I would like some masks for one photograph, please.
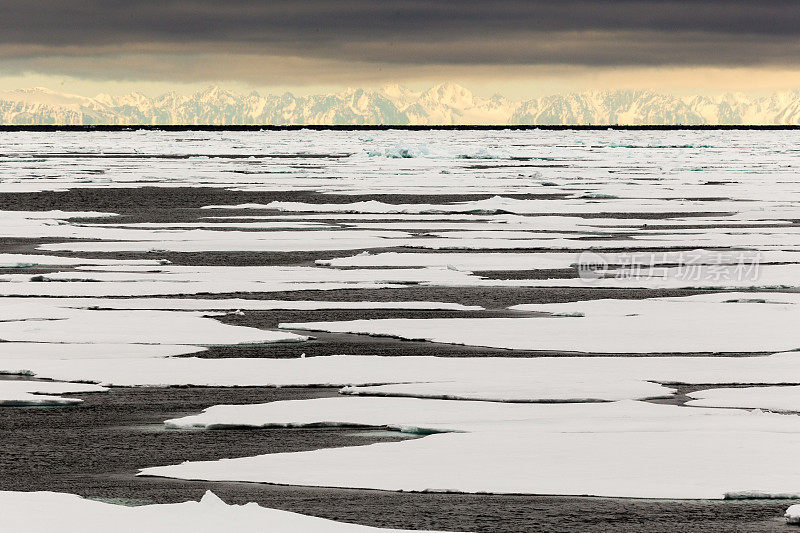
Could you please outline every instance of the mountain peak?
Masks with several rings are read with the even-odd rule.
[[[426,107],[437,106],[442,106],[453,109],[464,109],[474,107],[474,99],[473,95],[470,91],[459,85],[452,82],[447,82],[436,85],[422,94],[420,99]],[[452,121],[447,122],[452,123]]]
[[[442,124],[654,124],[800,124],[800,91],[789,91],[762,97],[752,97],[741,94],[728,94],[715,97],[697,96],[674,96],[649,90],[594,90],[578,93],[555,95],[515,102],[496,94],[489,98],[475,96],[467,89],[453,82],[445,82],[418,93],[398,84],[388,84],[378,89],[351,88],[341,92],[296,97],[290,94],[261,96],[255,91],[243,96],[213,84],[186,97],[172,91],[152,98],[136,91],[124,96],[101,94],[93,98],[59,92],[43,87],[38,87],[0,92],[0,124],[88,123],[135,124],[415,124],[423,125]]]
[[[4,92],[0,92],[0,100],[24,103],[31,105],[41,105],[58,106],[74,108],[78,108],[82,106],[90,106],[97,103],[94,99],[74,94],[57,92],[45,87],[36,86],[38,87],[16,89]]]

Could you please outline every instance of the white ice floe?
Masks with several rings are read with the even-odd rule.
[[[356,310],[379,309],[417,310],[453,310],[466,311],[484,309],[480,306],[469,306],[456,303],[420,301],[324,301],[298,300],[264,300],[233,298],[218,299],[214,298],[35,298],[20,298],[4,297],[3,302],[9,305],[34,303],[38,305],[60,308],[126,310],[194,310],[225,311],[248,310],[260,311],[277,310]]]
[[[365,399],[356,403],[338,399],[283,402],[253,408],[245,417],[250,422],[260,420],[261,425],[362,425],[417,429],[423,432],[450,431],[414,440],[293,453],[283,453],[146,468],[140,474],[186,479],[243,481],[316,486],[364,488],[384,490],[546,494],[689,499],[703,498],[716,499],[747,494],[800,495],[799,471],[785,462],[800,443],[800,417],[735,410],[690,408],[628,401],[601,404],[519,405],[489,406],[436,401]],[[234,409],[225,407],[184,420],[189,426],[200,420],[240,420]],[[764,453],[764,442],[769,442],[769,453]]]
[[[500,358],[373,357],[332,356],[289,359],[228,358],[224,359],[184,358],[148,359],[141,358],[105,360],[100,359],[46,360],[16,359],[0,359],[0,370],[9,373],[25,372],[42,377],[71,381],[87,381],[120,386],[156,386],[179,385],[218,386],[356,386],[342,391],[351,394],[434,397],[520,402],[539,401],[607,401],[631,398],[669,397],[674,390],[649,380],[648,376],[667,376],[666,381],[674,374],[636,365],[626,366],[625,360],[612,364],[605,360],[597,364],[574,357],[566,367],[557,360],[546,358],[533,360]],[[720,371],[719,375],[736,379],[736,373]],[[764,366],[786,368],[777,361],[772,366],[768,360]],[[672,361],[680,369],[681,361]]]
[[[202,413],[164,421],[168,428],[196,428],[217,429],[229,427],[271,427],[348,426],[384,427],[411,433],[422,433],[478,430],[489,425],[544,416],[539,406],[532,404],[523,404],[469,401],[427,400],[411,398],[385,398],[336,397],[310,400],[279,401],[261,404],[237,405],[218,405],[207,408]]]
[[[544,199],[520,199],[496,196],[487,199],[446,204],[390,204],[375,200],[362,201],[342,204],[314,204],[299,202],[273,201],[265,204],[213,205],[205,206],[206,209],[239,209],[273,210],[291,212],[371,213],[382,214],[396,213],[405,214],[446,214],[450,213],[485,214],[503,213],[526,214],[542,214],[563,213],[568,214],[591,213],[645,213],[660,212],[671,213],[738,212],[741,207],[733,202],[720,201],[716,202],[689,201],[677,202],[655,199],[645,199],[634,201],[630,199],[608,199],[604,201],[587,201],[583,199],[572,199],[556,201]]]
[[[363,254],[347,257],[317,260],[316,264],[339,267],[451,267],[467,271],[554,269],[568,268],[578,260],[577,254],[571,253],[464,253],[439,253],[435,252],[423,253],[395,252],[386,252],[374,254]]]
[[[207,349],[199,346],[161,344],[134,344],[72,343],[17,342],[3,342],[0,346],[0,360],[70,359],[118,359],[141,358],[158,358],[185,355],[201,352]]]
[[[579,266],[586,263],[588,257],[577,253],[550,252],[530,253],[507,252],[503,253],[479,252],[452,252],[448,253],[430,252],[384,252],[318,260],[317,264],[336,267],[422,267],[449,266],[468,271],[562,269]],[[702,273],[694,265],[736,265],[743,262],[745,267],[757,262],[761,264],[800,262],[800,253],[784,251],[761,251],[719,252],[704,250],[693,250],[685,252],[670,251],[591,254],[592,258],[606,265],[624,265],[629,268],[633,265],[641,266],[686,264],[683,273],[695,276]],[[641,269],[635,273],[643,278],[660,274],[665,270],[652,271]],[[605,280],[592,278],[591,283],[602,284]]]
[[[800,334],[795,326],[800,320],[800,304],[763,304],[750,300],[729,303],[687,297],[634,300],[597,300],[565,303],[516,305],[511,309],[552,314],[548,316],[517,318],[478,318],[384,319],[279,324],[282,329],[389,336],[406,339],[510,349],[597,353],[654,353],[733,352],[760,352],[794,350],[800,347]],[[774,297],[753,292],[750,298]]]
[[[780,220],[768,219],[764,220],[750,219],[743,215],[729,216],[701,216],[697,215],[659,218],[641,218],[581,217],[558,215],[526,215],[504,214],[484,215],[449,213],[445,214],[361,213],[305,213],[266,215],[253,214],[245,215],[199,217],[204,220],[292,221],[321,221],[325,223],[333,221],[349,227],[356,227],[364,229],[401,229],[407,224],[409,228],[423,229],[423,224],[428,224],[432,227],[441,227],[437,224],[490,224],[495,228],[499,224],[512,224],[528,226],[532,229],[549,229],[556,227],[561,230],[573,230],[575,225],[616,229],[622,231],[637,229],[652,229],[666,226],[678,228],[714,227],[719,228],[751,226],[780,226],[793,224],[791,220]]]
[[[0,340],[37,343],[93,343],[126,345],[130,344],[205,345],[280,342],[305,340],[305,337],[286,332],[264,330],[224,324],[198,312],[139,310],[113,310],[70,308],[70,299],[26,299],[0,298]],[[186,348],[180,348],[176,353],[187,353]],[[166,350],[175,354],[174,346]]]
[[[796,504],[789,507],[786,511],[784,515],[785,519],[788,524],[800,524],[800,504]]]
[[[38,249],[54,251],[93,252],[136,251],[140,252],[261,251],[283,252],[368,249],[394,247],[437,249],[521,249],[582,250],[590,247],[596,249],[754,247],[779,250],[786,247],[800,247],[800,235],[796,226],[781,224],[765,227],[762,220],[757,228],[742,227],[742,220],[733,220],[735,228],[726,227],[726,218],[712,218],[722,227],[716,227],[708,220],[699,220],[700,228],[692,228],[692,217],[683,217],[669,221],[679,227],[663,229],[663,219],[650,226],[647,219],[585,218],[570,216],[536,216],[496,215],[491,222],[438,223],[453,231],[430,231],[436,224],[427,222],[389,223],[358,223],[362,227],[328,225],[306,220],[270,220],[250,222],[207,222],[80,224],[65,218],[27,218],[14,212],[1,212],[11,219],[0,228],[0,237],[63,238],[71,241],[42,244]],[[372,201],[349,204],[297,204],[312,209],[346,210],[378,205],[382,214],[397,210],[425,213],[427,208],[444,216],[465,207],[480,212],[505,212],[504,205],[514,212],[528,213],[531,208],[536,212],[603,214],[608,207],[623,212],[658,212],[667,207],[685,214],[706,206],[690,203],[675,205],[663,200],[618,200],[624,204],[614,207],[607,203],[596,203],[583,199],[561,200],[525,200],[495,197],[486,200],[442,205],[409,204],[398,206]],[[717,202],[712,208],[736,211],[742,202],[731,202],[724,206]],[[670,205],[649,205],[650,202],[665,202]],[[267,206],[287,204],[275,201]],[[415,236],[409,230],[424,234]]]
[[[480,279],[468,272],[462,272],[442,267],[397,269],[353,269],[343,270],[317,267],[279,266],[248,266],[242,267],[165,265],[158,267],[108,265],[80,267],[76,270],[54,272],[38,277],[27,274],[10,274],[0,277],[0,296],[66,296],[79,297],[146,296],[181,294],[254,292],[402,287],[413,284],[458,286],[475,284]]]
[[[40,232],[36,237],[69,237],[75,239],[106,239],[101,241],[75,241],[40,245],[37,249],[55,251],[110,252],[121,251],[159,252],[163,251],[186,252],[211,251],[269,251],[282,252],[328,250],[347,250],[377,248],[396,246],[411,236],[403,232],[360,230],[252,231],[216,231],[204,229],[172,230],[105,228],[83,226],[54,231]]]
[[[45,255],[23,254],[0,254],[0,267],[5,268],[29,268],[45,266],[69,266],[92,265],[134,265],[157,266],[166,264],[167,262],[163,260],[129,260],[107,259],[94,259]]]
[[[91,384],[63,383],[43,381],[29,381],[0,379],[0,406],[44,406],[67,405],[80,403],[84,400],[76,398],[67,398],[59,396],[59,394],[96,392],[102,392],[108,390],[104,387]]]
[[[58,318],[38,319],[23,319],[0,322],[0,339],[8,341],[59,343],[107,343],[130,344],[190,344],[205,345],[286,342],[305,340],[306,337],[286,332],[268,331],[245,327],[227,325],[206,317],[199,313],[158,311],[122,311],[74,310],[61,309]]]
[[[164,222],[124,223],[119,223],[109,222],[101,224],[84,224],[83,226],[89,227],[154,229],[155,230],[163,229],[186,228],[221,229],[251,229],[274,230],[299,229],[320,229],[333,227],[331,225],[320,222],[280,220],[252,222],[216,222],[209,220],[203,222],[174,222],[170,223]]]
[[[109,212],[91,211],[65,211],[61,210],[33,211],[17,210],[19,211],[0,211],[0,219],[4,219],[7,222],[26,220],[41,220],[48,221],[61,220],[63,221],[78,218],[107,218],[119,216],[118,214]]]
[[[687,405],[703,407],[754,408],[767,410],[800,412],[800,386],[786,386],[719,388],[698,391],[689,393],[688,396],[693,399],[687,402]]]
[[[140,299],[61,298],[1,298],[0,303],[0,359],[7,361],[119,359],[168,357],[195,353],[205,349],[196,345],[255,344],[306,340],[305,336],[279,331],[269,331],[220,323],[203,311],[219,312],[248,310],[375,309],[406,309],[475,310],[481,307],[437,302],[332,302],[261,300],[171,299],[144,298]]]
[[[177,358],[81,359],[0,359],[0,372],[20,373],[64,381],[85,381],[118,386],[157,386],[180,385],[215,386],[313,386],[346,387],[342,392],[357,395],[400,396],[520,402],[598,401],[668,397],[674,393],[674,389],[661,384],[800,384],[800,363],[797,351],[758,357],[605,357],[477,358],[334,356],[301,358],[298,348],[298,357],[289,359],[234,358],[215,359],[184,357]]]
[[[400,531],[340,522],[274,509],[261,507],[254,503],[243,505],[228,505],[208,490],[199,502],[191,501],[174,504],[156,504],[136,506],[126,506],[84,499],[77,495],[48,492],[0,492],[0,505],[3,509],[3,527],[10,531],[32,533],[48,533],[55,530],[71,532],[105,533],[111,528],[121,532],[173,533],[218,533],[222,531],[234,531],[244,533],[271,531],[286,533],[305,533],[310,532],[329,533],[374,533]]]

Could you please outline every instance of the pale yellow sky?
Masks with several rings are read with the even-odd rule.
[[[339,91],[349,87],[378,87],[386,83],[399,83],[415,90],[420,90],[445,81],[453,81],[466,87],[477,95],[486,96],[499,93],[513,100],[520,100],[552,94],[590,90],[647,89],[678,95],[696,94],[713,95],[728,92],[741,92],[751,95],[760,95],[800,88],[800,68],[772,67],[683,67],[637,68],[627,67],[603,68],[543,66],[494,66],[490,67],[474,66],[465,67],[440,66],[419,68],[402,72],[395,68],[378,69],[373,72],[359,72],[343,85],[321,76],[319,84],[295,83],[282,84],[232,79],[201,79],[196,81],[131,79],[119,80],[45,74],[34,72],[9,75],[0,70],[0,91],[29,87],[42,86],[58,91],[92,97],[100,93],[121,94],[138,91],[151,97],[171,90],[183,94],[188,94],[213,84],[241,93],[256,90],[262,94],[290,91],[298,95]]]

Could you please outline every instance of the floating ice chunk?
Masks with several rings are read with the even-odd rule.
[[[164,222],[124,223],[84,224],[84,227],[154,229],[152,230],[183,228],[222,229],[251,229],[280,230],[304,228],[319,229],[330,228],[334,226],[320,222],[302,221],[274,220],[276,221],[244,222],[214,222],[210,221],[202,222],[178,222],[168,223]]]
[[[389,336],[413,340],[513,349],[598,353],[681,353],[704,352],[762,352],[800,349],[800,337],[795,326],[800,319],[800,305],[766,305],[755,303],[741,303],[735,304],[686,298],[657,298],[641,300],[598,300],[567,303],[518,305],[511,309],[550,313],[550,317],[514,318],[383,319],[279,324],[284,329]]]
[[[37,211],[27,211],[21,210],[19,211],[0,211],[0,219],[16,220],[66,220],[74,218],[107,218],[120,216],[118,214],[109,212],[89,211],[67,211],[59,210]]]
[[[777,411],[787,411],[800,412],[800,386],[744,387],[708,389],[689,393],[688,397],[694,398],[686,404],[691,406],[708,407],[753,408]]]
[[[13,296],[71,296],[75,297],[128,296],[210,293],[290,291],[295,290],[321,290],[393,287],[402,287],[410,284],[423,285],[472,285],[480,279],[469,272],[450,271],[446,268],[370,269],[344,270],[315,267],[246,266],[240,267],[166,265],[156,268],[132,265],[128,266],[83,266],[79,270],[48,273],[40,279],[56,282],[31,282],[31,275],[15,274],[5,276],[7,283],[0,283],[0,295]]]
[[[0,322],[0,340],[11,341],[57,343],[156,344],[191,344],[206,345],[303,341],[306,337],[286,332],[272,331],[223,324],[200,313],[159,311],[110,311],[56,308],[42,308],[27,314],[20,313],[17,317]],[[5,310],[0,306],[0,315]]]
[[[128,260],[106,259],[95,259],[32,254],[0,254],[0,267],[7,268],[26,268],[42,266],[103,265],[137,265],[158,266],[166,263],[162,260]]]
[[[103,392],[109,389],[96,385],[88,384],[62,383],[42,381],[25,381],[0,379],[0,406],[44,406],[67,405],[80,403],[84,400],[76,398],[68,398],[57,396],[59,394],[74,393]]]
[[[344,391],[352,394],[527,402],[639,399],[669,396],[675,391],[664,384],[784,384],[800,374],[800,357],[795,351],[761,357],[603,357],[475,358],[335,356],[278,359],[236,358],[214,359],[203,358],[55,359],[0,359],[0,373],[21,373],[65,381],[86,381],[119,386],[157,386],[180,385],[215,386],[307,386],[350,387]],[[800,384],[800,376],[793,384]]]
[[[249,310],[317,310],[340,309],[384,309],[421,310],[482,310],[482,306],[470,306],[455,303],[420,301],[338,301],[284,300],[252,300],[236,298],[216,299],[206,298],[200,299],[176,298],[7,298],[2,301],[10,305],[21,305],[27,303],[34,303],[52,307],[84,309],[147,310],[216,310],[222,311]]]
[[[328,520],[285,511],[261,507],[253,503],[242,505],[228,505],[208,490],[199,502],[190,501],[176,504],[160,504],[129,507],[84,499],[76,495],[50,492],[0,492],[0,505],[3,509],[3,527],[10,531],[32,533],[47,533],[58,530],[91,533],[106,533],[112,527],[120,531],[159,533],[218,533],[223,530],[250,533],[269,531],[291,533],[317,532],[322,533],[362,533],[399,532],[400,530],[377,528]]]
[[[384,252],[382,253],[321,260],[316,260],[317,264],[339,267],[440,267],[453,266],[460,269],[470,271],[554,269],[567,268],[576,262],[576,254],[570,253],[435,253]]]
[[[487,423],[514,420],[527,416],[532,416],[535,410],[529,408],[531,404],[509,404],[488,402],[438,401],[409,398],[355,398],[338,397],[310,400],[279,401],[262,404],[238,405],[219,405],[207,408],[200,414],[165,421],[166,426],[172,428],[205,428],[210,429],[241,426],[260,427],[349,426],[387,427],[404,431],[422,433],[432,432],[467,431]]]
[[[728,495],[758,492],[765,495],[800,494],[799,470],[788,466],[785,460],[800,443],[800,417],[722,409],[698,409],[627,401],[602,404],[520,405],[465,404],[435,401],[421,409],[410,403],[354,403],[310,400],[297,403],[280,402],[265,408],[261,421],[334,424],[368,422],[384,426],[461,431],[436,434],[416,440],[294,453],[283,453],[147,468],[140,474],[195,480],[263,482],[285,484],[389,490],[549,494],[688,499],[720,499]],[[234,407],[224,411],[209,410],[209,419],[217,415],[236,417]],[[770,453],[762,453],[765,440],[770,443]]]
[[[206,350],[206,348],[196,346],[159,344],[123,344],[81,343],[7,342],[3,342],[0,346],[0,360],[70,359],[117,359],[140,358],[157,358],[192,354]]]
[[[800,524],[800,504],[796,504],[789,507],[786,511],[784,515],[785,519],[788,524]]]
[[[588,202],[583,199],[574,199],[558,201],[534,199],[518,199],[499,196],[494,196],[488,199],[447,204],[389,204],[373,200],[341,204],[315,204],[299,202],[275,201],[265,204],[209,205],[204,209],[256,209],[294,212],[373,213],[381,214],[396,213],[446,214],[451,213],[483,214],[502,213],[533,214],[574,213],[640,213],[657,212],[684,213],[729,211],[738,212],[741,206],[733,202],[693,202],[685,201],[679,202],[654,199],[612,199],[595,202]]]
[[[526,253],[512,252],[499,253],[483,252],[417,253],[403,252],[385,252],[374,254],[363,254],[347,257],[317,260],[316,264],[338,267],[428,267],[452,265],[467,271],[561,269],[580,266],[581,262],[581,255],[571,252],[567,253],[559,252]],[[625,265],[629,268],[633,265],[641,265],[648,268],[652,265],[673,265],[690,261],[692,265],[735,265],[744,259],[749,262],[756,261],[762,265],[777,262],[800,262],[800,253],[779,251],[745,252],[733,252],[725,253],[702,250],[695,250],[688,252],[666,251],[658,252],[604,253],[597,257],[607,265]],[[647,277],[651,272],[639,269],[638,274],[643,278]],[[592,284],[602,285],[604,280],[593,280]],[[661,275],[663,270],[651,273]],[[626,280],[629,284],[633,284],[633,280]],[[693,276],[702,273],[698,270]]]
[[[610,380],[605,377],[575,376],[571,378],[556,371],[547,381],[539,380],[532,382],[526,373],[517,376],[503,375],[491,380],[482,379],[477,376],[456,375],[451,382],[442,380],[413,383],[401,383],[366,386],[348,386],[341,389],[339,393],[360,396],[405,397],[434,399],[475,400],[498,402],[524,402],[537,403],[610,401],[628,399],[646,399],[671,397],[676,390],[660,384],[641,379],[620,376],[617,380]]]

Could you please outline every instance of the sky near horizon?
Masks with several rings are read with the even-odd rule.
[[[512,99],[583,90],[645,88],[676,94],[738,92],[757,94],[800,88],[800,5],[794,0],[503,0],[493,1],[351,0],[259,1],[243,0],[79,0],[0,0],[0,90],[38,86],[90,96],[103,92],[118,94],[136,90],[152,95],[172,90],[185,94],[214,83],[239,91],[311,93],[398,83],[417,89],[452,80],[484,96],[499,92]]]

